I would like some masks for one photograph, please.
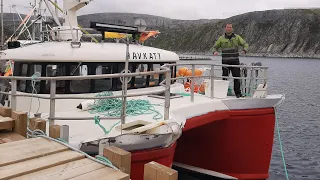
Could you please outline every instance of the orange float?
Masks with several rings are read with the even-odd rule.
[[[177,74],[179,74],[179,76],[185,76],[185,75],[188,70],[188,68],[184,67],[181,68],[180,67]]]
[[[195,76],[201,76],[203,72],[201,70],[197,69],[195,69]]]
[[[201,70],[197,69],[195,69],[195,76],[201,76],[203,72]],[[185,72],[185,76],[192,76],[192,70],[188,70]]]
[[[185,67],[182,67],[181,69],[180,67],[177,73],[177,77],[182,76],[192,76],[192,70]],[[203,93],[205,88],[204,84],[198,85],[195,83],[194,84],[194,92],[199,93],[197,92],[201,92]],[[185,84],[184,82],[184,89],[188,89],[189,92],[191,90],[191,86],[190,82],[186,82]],[[195,69],[195,73],[194,71],[195,76],[200,76],[204,73],[199,69]]]
[[[185,74],[185,76],[192,76],[192,70],[187,70]]]
[[[202,83],[199,88],[199,93],[205,93],[205,83]]]
[[[184,88],[186,89],[190,89],[191,91],[191,84],[189,82],[185,82],[187,83],[184,83]],[[198,86],[195,82],[194,85],[194,92],[197,93],[198,93],[200,86],[199,88],[199,84]]]

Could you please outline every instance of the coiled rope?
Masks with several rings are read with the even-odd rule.
[[[98,114],[109,117],[119,117],[121,116],[122,108],[122,99],[118,98],[113,98],[111,99],[101,99],[95,100],[94,104],[89,106],[92,108],[88,111],[92,114]],[[161,106],[158,104],[151,104],[150,101],[146,100],[141,100],[137,99],[139,100],[128,100],[126,103],[126,115],[131,116],[137,116],[145,114],[155,114],[153,117],[154,120],[158,120],[162,118],[163,118],[162,114],[155,109],[154,106]],[[101,92],[96,95],[96,97],[102,97],[113,96],[113,92]]]
[[[99,116],[94,116],[94,118],[95,124],[96,124],[103,130],[106,135],[108,135],[114,127],[120,123],[120,121],[119,121],[112,126],[109,130],[105,130],[107,129],[102,125],[100,124],[100,120]]]
[[[113,98],[111,99],[101,99],[95,100],[94,104],[93,105],[89,105],[90,107],[89,113],[102,115],[108,117],[119,117],[121,116],[122,108],[122,99],[118,98]],[[157,120],[163,118],[162,114],[157,111],[154,107],[155,106],[160,106],[158,105],[152,104],[147,100],[128,100],[126,103],[126,115],[132,116],[136,116],[146,114],[155,114],[152,119]],[[94,122],[103,130],[106,135],[110,133],[113,128],[121,122],[119,121],[116,123],[108,130],[102,125],[100,123],[100,119],[98,115],[94,116]],[[102,97],[113,96],[113,92],[101,92],[96,95],[96,97]]]

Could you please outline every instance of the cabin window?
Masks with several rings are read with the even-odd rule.
[[[95,80],[95,91],[98,92],[104,91],[108,91],[112,89],[112,79],[108,78],[104,78],[106,79],[99,79]],[[113,73],[113,69],[112,71],[113,66],[107,65],[109,66],[103,65],[98,65],[96,68],[96,75],[111,74]]]
[[[51,77],[66,76],[66,67],[62,65],[47,65],[46,68],[46,77]],[[65,93],[67,89],[66,85],[66,81],[62,80],[63,81],[59,80],[60,81],[56,81],[56,93],[59,94],[63,94]],[[47,80],[45,86],[46,88],[46,92],[50,92],[50,81]]]
[[[24,80],[20,80],[19,82],[18,91],[25,92],[26,90],[26,85],[27,83],[26,82],[28,81]],[[23,76],[27,77],[28,75],[28,64],[22,64],[21,67],[21,76]]]
[[[125,64],[123,63],[72,63],[72,62],[52,64],[48,62],[40,63],[41,62],[31,63],[32,62],[24,63],[18,62],[14,65],[16,66],[14,73],[21,76],[30,77],[38,72],[45,77],[74,76],[78,76],[99,75],[108,74],[123,73]],[[114,91],[122,89],[122,84],[119,78],[104,78],[106,79],[86,80],[56,80],[56,94],[65,94],[71,93],[75,94],[80,93],[95,93],[105,91]],[[158,86],[159,84],[164,78],[164,74],[155,74],[153,75],[141,75],[130,77],[128,79],[128,89],[138,88],[153,87]],[[159,71],[162,64],[144,63],[131,62],[129,65],[129,73],[136,73],[150,71]],[[42,81],[36,80],[35,86],[37,93],[50,93],[50,81]],[[18,81],[17,91],[32,93],[32,86],[31,81]]]
[[[135,76],[134,86],[135,88],[139,88],[146,87],[147,77],[148,76],[145,75],[141,76]],[[147,72],[148,70],[148,65],[146,64],[136,64],[136,66],[134,66],[134,70],[136,71],[133,71],[137,73],[140,72]]]
[[[91,80],[71,80],[70,83],[70,89],[71,93],[89,93],[91,88]],[[77,65],[71,65],[70,68],[71,69],[70,76],[87,76],[88,74],[88,66],[86,65],[80,65],[80,63]]]
[[[150,75],[149,86],[151,87],[159,85],[160,81],[160,78],[161,74],[153,74],[155,75]],[[160,66],[161,68],[160,64],[154,64],[152,65],[151,66],[151,67],[150,71],[160,71]]]

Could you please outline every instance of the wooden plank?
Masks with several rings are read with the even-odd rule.
[[[144,165],[144,180],[178,180],[178,172],[175,170],[165,166],[156,162],[152,161]]]
[[[69,148],[63,145],[53,141],[45,141],[39,145],[33,146],[29,148],[20,148],[13,151],[7,151],[0,154],[0,167],[3,166],[20,162],[39,157],[45,156],[51,154],[57,153],[68,150]]]
[[[120,172],[116,173],[111,173],[107,175],[101,176],[90,180],[130,180],[130,176],[126,174],[122,173],[118,173]]]
[[[4,117],[11,117],[12,112],[11,108],[2,106],[0,108],[0,115]]]
[[[9,129],[13,129],[15,125],[15,120],[10,117],[2,117],[4,118],[0,118],[0,130]]]
[[[39,118],[30,118],[29,123],[29,127],[31,131],[32,129],[32,131],[37,129],[42,130],[45,134],[46,132],[46,121]]]
[[[44,138],[39,138],[41,137],[37,138],[26,139],[22,141],[18,141],[9,143],[7,144],[1,144],[0,147],[0,154],[4,152],[12,151],[17,150],[23,148],[30,148],[34,146],[37,146],[43,143],[50,141]]]
[[[100,179],[105,178],[111,180],[128,180],[130,179],[129,175],[117,170],[112,169],[108,167],[106,167],[104,168],[81,175],[74,178],[69,179],[72,180],[86,180],[91,179],[89,180]]]
[[[5,180],[21,176],[26,174],[31,173],[45,169],[60,165],[69,162],[82,159],[86,157],[84,155],[77,152],[71,151],[65,151],[63,152],[46,156],[21,162],[22,163],[13,164],[1,167],[0,168],[0,180]]]
[[[56,139],[59,138],[60,138],[60,131],[61,127],[58,125],[53,125],[49,127],[49,136]]]
[[[1,139],[0,137],[0,144],[8,143],[12,142],[12,140],[5,138]]]
[[[46,169],[39,171],[14,178],[11,180],[31,180],[47,178],[47,177],[52,176],[57,174],[61,174],[67,171],[81,167],[91,164],[95,163],[94,161],[87,158],[86,158],[79,160],[70,162],[60,165],[56,166]]]
[[[63,180],[72,178],[77,177],[84,174],[97,170],[107,167],[106,166],[102,164],[95,162],[97,163],[93,163],[80,167],[76,168],[61,172],[61,173],[46,177],[41,180]]]
[[[120,169],[121,171],[125,173],[130,174],[131,166],[131,153],[120,148],[114,146],[110,146],[103,149],[103,156],[107,158],[111,161],[113,165]]]
[[[128,175],[121,175],[118,173],[112,173],[105,176],[103,176],[96,178],[90,180],[130,180],[130,176]]]
[[[10,142],[23,140],[26,138],[16,133],[9,131],[2,130],[1,132],[0,130],[0,145],[2,141],[4,143]]]
[[[14,132],[15,132],[25,137],[27,137],[27,113],[23,112],[15,111],[12,112],[12,117],[15,121],[15,123]]]

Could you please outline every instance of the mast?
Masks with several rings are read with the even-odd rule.
[[[35,33],[36,29],[36,23],[33,24],[33,28],[32,31],[33,29],[32,34],[32,39],[30,40],[35,40],[35,36],[36,32]],[[37,9],[36,11],[35,9],[34,14],[33,20],[36,21],[37,13]],[[37,0],[34,0],[34,6],[36,6]]]
[[[57,17],[59,17],[58,10],[57,6],[56,8],[55,6],[55,13]],[[56,0],[55,0],[55,4],[58,5],[58,1]]]
[[[5,48],[4,47],[4,28],[3,25],[4,27],[3,22],[3,0],[1,0],[1,49]]]

